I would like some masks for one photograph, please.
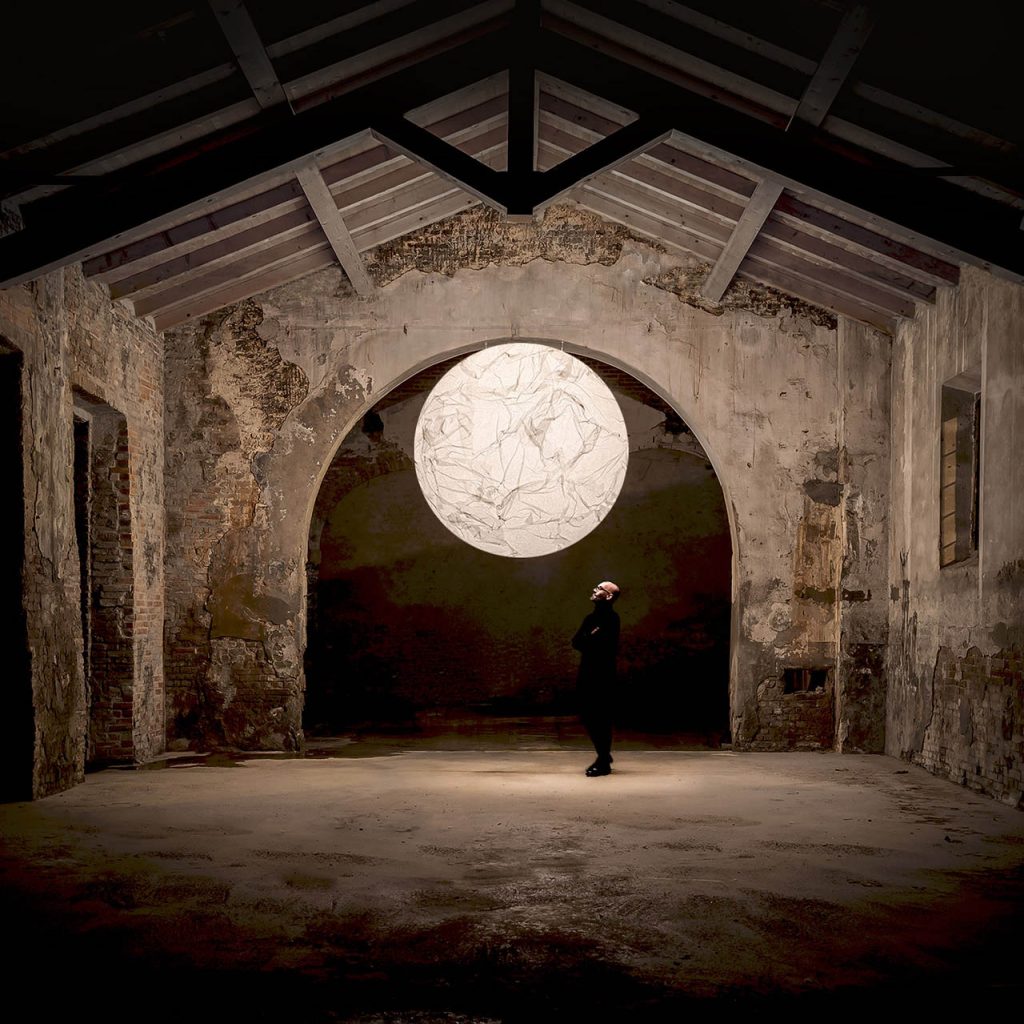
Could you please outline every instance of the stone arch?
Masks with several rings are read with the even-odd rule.
[[[309,486],[305,496],[306,504],[302,514],[295,518],[306,525],[302,545],[308,543],[315,507],[328,469],[345,436],[388,394],[428,368],[492,345],[499,345],[513,340],[529,341],[562,349],[571,354],[590,357],[624,372],[638,381],[669,406],[683,421],[704,449],[722,491],[729,527],[732,561],[730,568],[731,602],[734,602],[738,543],[733,504],[722,470],[722,464],[695,409],[674,396],[649,373],[619,355],[574,343],[551,338],[493,337],[473,344],[441,348],[401,369],[387,381],[362,392],[359,400],[348,406],[347,413],[339,423],[336,419],[329,432],[330,444],[315,452],[309,451],[316,472],[309,471]],[[296,662],[302,664],[308,632],[307,628],[308,576],[304,551],[298,564],[304,569],[298,582],[302,589],[301,603],[296,623]],[[729,708],[733,701],[733,675],[736,623],[732,622],[730,629]],[[325,387],[325,393],[339,394],[352,387],[351,378],[340,377]],[[341,415],[339,407],[330,405],[336,418]],[[265,483],[273,485],[273,475],[269,471]]]

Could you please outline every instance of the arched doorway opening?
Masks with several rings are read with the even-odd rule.
[[[613,578],[623,587],[618,730],[713,746],[728,739],[732,545],[726,505],[720,483],[703,448],[671,406],[633,376],[598,360],[581,357],[608,384],[624,413],[630,441],[630,464],[619,500],[594,532],[565,550],[539,558],[504,558],[473,549],[449,533],[434,517],[419,490],[413,466],[413,435],[418,413],[432,386],[458,359],[437,363],[389,391],[343,439],[322,481],[311,521],[307,570],[306,694],[302,728],[312,737],[366,730],[422,729],[445,722],[493,723],[528,720],[533,730],[560,729],[563,716],[573,715],[576,657],[568,642],[589,606],[589,589],[600,579]]]

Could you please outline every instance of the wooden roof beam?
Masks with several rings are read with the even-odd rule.
[[[486,204],[504,213],[508,206],[504,200],[501,173],[493,170],[448,142],[401,116],[373,117],[372,132],[382,142],[412,159],[427,165],[442,177]]]
[[[357,293],[363,297],[374,293],[374,284],[368,275],[346,225],[320,172],[315,163],[298,170],[296,176],[335,254]]]
[[[287,98],[256,28],[246,8],[244,0],[209,0],[210,6],[231,48],[239,67],[250,86],[261,108],[266,109],[287,102]]]
[[[821,126],[836,97],[848,78],[857,59],[873,28],[874,18],[870,9],[861,4],[855,4],[846,11],[826,51],[807,85],[787,128],[792,128],[795,122],[799,122],[815,127]]]
[[[508,115],[508,171],[515,176],[533,173],[535,169],[538,132],[537,117],[538,84],[532,59],[532,55],[540,23],[540,0],[518,0],[513,13],[512,36],[513,55],[509,70]]]
[[[738,222],[723,252],[704,283],[701,290],[704,297],[714,302],[720,301],[768,216],[772,211],[783,190],[781,183],[766,180],[759,183]]]

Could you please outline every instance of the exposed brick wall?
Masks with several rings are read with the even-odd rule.
[[[757,709],[759,726],[752,739],[743,745],[746,750],[817,750],[832,749],[834,741],[834,686],[830,680],[822,689],[791,693],[785,693],[782,679],[772,678],[764,681],[758,689]]]
[[[284,725],[282,708],[296,698],[294,687],[283,687],[269,650],[266,630],[260,623],[262,609],[253,606],[252,572],[245,572],[247,533],[259,511],[255,468],[284,418],[306,396],[306,377],[258,335],[263,313],[258,303],[249,300],[166,335],[167,394],[166,401],[165,477],[168,496],[166,586],[167,715],[169,734],[174,745],[274,748],[298,745],[294,728]]]
[[[88,683],[89,761],[101,763],[133,760],[134,754],[134,557],[130,502],[130,465],[126,422],[123,416],[108,411],[98,413],[92,417],[91,510],[89,536],[90,584]]]
[[[1024,706],[1024,649],[1018,646],[999,650],[988,656],[972,646],[962,658],[945,648],[939,649],[931,681],[934,711],[925,729],[921,749],[910,754],[910,759],[969,788],[1020,805],[1024,784]]]
[[[163,617],[163,357],[161,337],[110,299],[100,285],[85,280],[79,267],[70,267],[0,293],[0,337],[23,355],[22,442],[24,451],[26,536],[23,597],[31,665],[35,730],[32,791],[37,797],[58,791],[83,778],[88,723],[82,625],[81,572],[75,525],[73,408],[76,388],[123,416],[125,426],[115,458],[118,485],[128,484],[117,513],[118,544],[127,535],[132,549],[130,590],[135,597],[128,655],[119,663],[130,678],[131,707],[119,709],[130,723],[131,745],[119,744],[122,756],[145,760],[164,748],[162,623]]]

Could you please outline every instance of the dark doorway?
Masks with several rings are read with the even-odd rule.
[[[542,558],[510,559],[484,553],[453,537],[435,518],[420,493],[412,461],[412,436],[425,395],[450,363],[430,369],[387,395],[343,441],[322,484],[311,527],[308,569],[308,633],[304,727],[309,735],[332,735],[357,729],[423,729],[435,722],[527,719],[535,733],[541,717],[551,729],[574,713],[576,658],[568,642],[589,606],[590,587],[604,578],[614,579],[622,588],[618,728],[714,745],[728,738],[728,690],[731,542],[723,493],[706,454],[672,408],[628,375],[592,361],[614,393],[626,418],[631,444],[629,471],[616,506],[596,530],[573,546]]]
[[[33,786],[34,722],[31,676],[23,592],[25,552],[25,505],[22,415],[22,354],[7,349],[0,341],[0,479],[4,480],[7,494],[0,523],[0,619],[3,623],[5,639],[3,682],[4,696],[5,738],[0,747],[0,799],[6,801],[31,799]]]
[[[130,507],[130,454],[125,416],[93,397],[77,390],[75,396],[75,521],[80,565],[83,656],[88,715],[86,766],[92,768],[134,759],[134,611],[133,548]]]

